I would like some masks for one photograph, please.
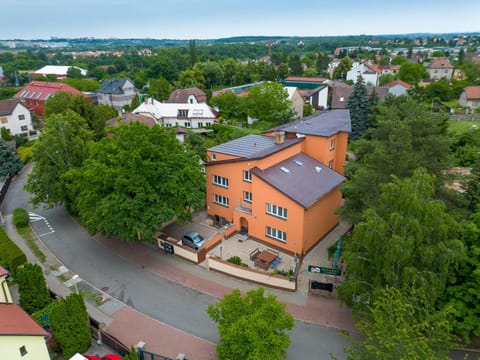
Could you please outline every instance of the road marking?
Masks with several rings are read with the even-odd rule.
[[[38,235],[40,237],[45,236],[51,234],[55,232],[53,229],[51,232],[50,230],[50,232]]]
[[[33,221],[46,220],[43,216],[36,214],[32,212],[28,212],[29,217],[30,221],[35,222]]]

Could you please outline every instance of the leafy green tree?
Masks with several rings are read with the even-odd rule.
[[[26,311],[31,314],[47,306],[50,302],[50,296],[42,270],[39,265],[27,263],[23,266],[18,268],[16,273],[19,287],[19,298],[20,306]]]
[[[434,178],[421,169],[414,172],[412,177],[401,180],[393,176],[392,182],[380,186],[381,193],[378,205],[368,209],[363,213],[362,222],[356,224],[351,238],[345,244],[344,258],[348,265],[346,279],[338,288],[341,298],[349,305],[362,308],[367,300],[375,301],[374,295],[376,290],[390,285],[406,292],[419,288],[427,295],[432,307],[443,293],[448,278],[461,258],[463,250],[462,243],[457,239],[458,233],[457,223],[446,211],[444,203],[439,200],[433,200],[434,188]]]
[[[149,83],[149,95],[150,95],[157,99],[161,101],[164,101],[168,99],[170,95],[172,88],[171,83],[170,85],[169,81],[162,77],[155,79],[151,79]]]
[[[69,85],[81,91],[88,92],[94,92],[100,88],[100,86],[99,82],[95,80],[91,80],[74,78],[66,78],[68,79],[63,79],[61,82]]]
[[[367,93],[367,89],[362,76],[359,76],[356,83],[353,86],[353,90],[348,100],[347,107],[350,111],[351,125],[352,131],[350,137],[351,140],[355,140],[360,138],[364,133],[367,129],[367,121],[369,110],[369,98]]]
[[[397,77],[395,75],[391,74],[384,74],[380,76],[379,81],[379,86],[383,86],[395,80],[396,80]]]
[[[292,330],[294,326],[294,318],[285,311],[285,305],[278,302],[275,296],[270,294],[265,296],[263,288],[247,291],[243,298],[238,288],[226,296],[219,302],[208,307],[207,311],[211,319],[218,324],[218,331],[221,339],[217,347],[217,356],[221,359],[268,360],[285,359],[290,343],[290,339],[285,330]]]
[[[335,80],[342,79],[346,79],[347,72],[352,69],[352,63],[353,63],[350,57],[346,56],[345,56],[340,62],[334,70],[332,75],[332,79]]]
[[[43,204],[50,207],[60,204],[70,205],[71,201],[66,186],[66,180],[62,177],[70,168],[82,166],[83,161],[88,157],[88,143],[92,140],[92,136],[84,119],[76,113],[68,109],[65,113],[54,115],[48,118],[45,128],[33,148],[33,159],[35,165],[27,180],[26,188],[32,195],[31,202],[35,205]]]
[[[235,124],[239,122],[245,123],[247,119],[247,116],[244,102],[232,92],[227,92],[216,96],[211,99],[209,103],[212,106],[218,107],[220,117],[225,121],[231,124]]]
[[[365,135],[369,140],[360,140],[353,144],[354,151],[358,160],[349,162],[344,169],[349,178],[342,187],[345,200],[344,206],[339,210],[343,218],[355,224],[360,221],[362,212],[377,203],[379,196],[379,186],[384,183],[390,182],[392,174],[400,178],[410,177],[415,169],[421,167],[426,168],[429,174],[435,175],[437,189],[443,187],[443,171],[448,167],[450,160],[450,144],[451,140],[447,132],[448,127],[447,118],[433,114],[413,99],[409,97],[387,97],[383,103],[379,103],[375,108],[376,115],[375,119],[376,127],[369,129]]]
[[[412,85],[417,85],[421,80],[430,77],[426,69],[423,65],[419,63],[414,63],[406,62],[401,65],[399,72],[399,79],[404,81]]]
[[[190,40],[189,43],[189,51],[191,67],[192,67],[196,64],[198,56],[198,51],[196,47],[196,43],[195,40]]]
[[[468,81],[472,83],[479,79],[480,77],[480,64],[477,63],[471,60],[465,60],[461,66],[461,69],[465,75]]]
[[[205,89],[205,79],[203,69],[198,66],[192,69],[188,69],[181,72],[179,79],[180,87],[185,88],[191,87],[195,86],[201,89]]]
[[[138,354],[135,348],[132,345],[130,353],[124,357],[124,360],[139,360]]]
[[[80,79],[83,77],[79,68],[72,66],[68,69],[67,73],[67,77],[70,78],[76,79]]]
[[[439,80],[426,86],[423,90],[424,97],[427,99],[437,99],[443,101],[449,101],[455,99],[456,95],[452,87],[448,83],[447,78],[443,78]]]
[[[392,61],[392,65],[401,65],[406,62],[407,62],[407,60],[404,56],[400,55],[396,56]]]
[[[297,54],[292,55],[289,62],[290,73],[293,75],[302,75],[303,72],[301,60],[299,55]]]
[[[248,116],[261,122],[274,125],[278,125],[289,122],[293,116],[293,111],[291,107],[291,103],[288,99],[288,93],[281,84],[272,82],[265,82],[261,85],[252,87],[248,93],[243,99]]]
[[[22,167],[22,163],[18,157],[16,153],[14,148],[5,142],[0,139],[0,176],[5,176],[11,174],[16,174]]]
[[[474,336],[476,337],[480,336],[480,235],[480,209],[479,207],[470,219],[461,223],[461,239],[465,245],[466,250],[465,255],[461,260],[453,278],[447,288],[443,296],[442,302],[453,309],[453,318],[452,320],[453,332],[461,338],[465,342],[469,343]],[[478,184],[478,178],[475,183]]]
[[[64,299],[57,300],[58,304],[52,309],[50,322],[54,337],[59,345],[62,352],[65,358],[71,358],[76,352],[83,353],[90,347],[91,341],[91,336],[89,328],[89,317],[82,297],[78,294],[72,293]]]
[[[74,206],[84,225],[91,234],[100,233],[119,237],[120,239],[132,242],[142,239],[148,241],[161,226],[175,217],[180,221],[191,219],[191,211],[198,209],[203,205],[205,180],[200,168],[199,159],[194,153],[183,147],[177,141],[173,130],[156,126],[150,128],[143,124],[135,122],[131,124],[123,124],[111,130],[110,136],[91,144],[90,156],[81,167],[71,169],[66,177],[75,200]]]
[[[137,93],[132,99],[130,106],[130,109],[133,110],[137,108],[140,104],[140,99]]]
[[[365,336],[353,346],[345,351],[349,354],[348,359],[355,359],[364,360],[371,359],[386,360],[390,359],[405,360],[426,360],[449,359],[448,352],[450,344],[450,336],[451,328],[447,311],[437,312],[425,305],[425,295],[417,295],[420,291],[416,290],[411,293],[405,292],[393,287],[387,287],[379,290],[374,302],[369,308],[368,315],[360,319],[356,324],[357,329]]]
[[[205,88],[208,89],[223,84],[224,73],[222,68],[219,63],[213,61],[209,61],[204,63],[198,63],[193,67],[194,72],[196,68],[200,69],[203,73],[205,80]]]

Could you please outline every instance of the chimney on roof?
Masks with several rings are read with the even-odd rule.
[[[285,139],[285,132],[280,130],[276,130],[275,133],[274,143],[277,144],[283,144]]]

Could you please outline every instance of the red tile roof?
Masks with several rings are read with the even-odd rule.
[[[409,90],[413,88],[411,85],[399,79],[398,79],[384,85],[384,87],[390,88],[395,86],[398,85],[402,86],[408,89]]]
[[[16,100],[1,101],[0,104],[0,116],[3,116],[12,114],[17,105],[18,105],[19,101],[18,99],[14,99]]]
[[[50,334],[39,325],[17,304],[3,303],[0,306],[0,336],[4,335],[13,336],[11,335],[40,336],[47,336]]]
[[[480,99],[480,86],[468,86],[464,88],[464,90],[467,99]]]
[[[28,99],[40,101],[45,101],[50,95],[55,93],[59,91],[66,91],[71,93],[74,95],[83,95],[82,92],[64,83],[54,82],[31,81],[18,92],[14,97],[20,99]]]
[[[364,62],[363,65],[370,69],[372,71],[378,74],[380,74],[382,72],[377,66],[372,64],[368,62]]]

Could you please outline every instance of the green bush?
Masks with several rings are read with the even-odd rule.
[[[33,149],[33,147],[29,146],[22,146],[17,149],[17,154],[21,161],[25,164],[31,161],[32,157]]]
[[[26,227],[28,224],[28,214],[26,210],[21,208],[18,208],[14,210],[13,215],[13,222],[14,224],[17,228],[22,227]]]
[[[30,314],[31,314],[47,306],[50,302],[50,296],[42,270],[39,265],[28,263],[17,269],[17,278],[19,286],[19,301],[22,308]]]
[[[232,257],[227,260],[227,261],[234,264],[238,265],[242,265],[242,262],[240,258],[241,257],[235,256]]]
[[[11,272],[13,276],[16,276],[16,269],[27,262],[26,256],[23,252],[7,235],[2,227],[0,227],[0,262],[6,265],[7,269]]]

